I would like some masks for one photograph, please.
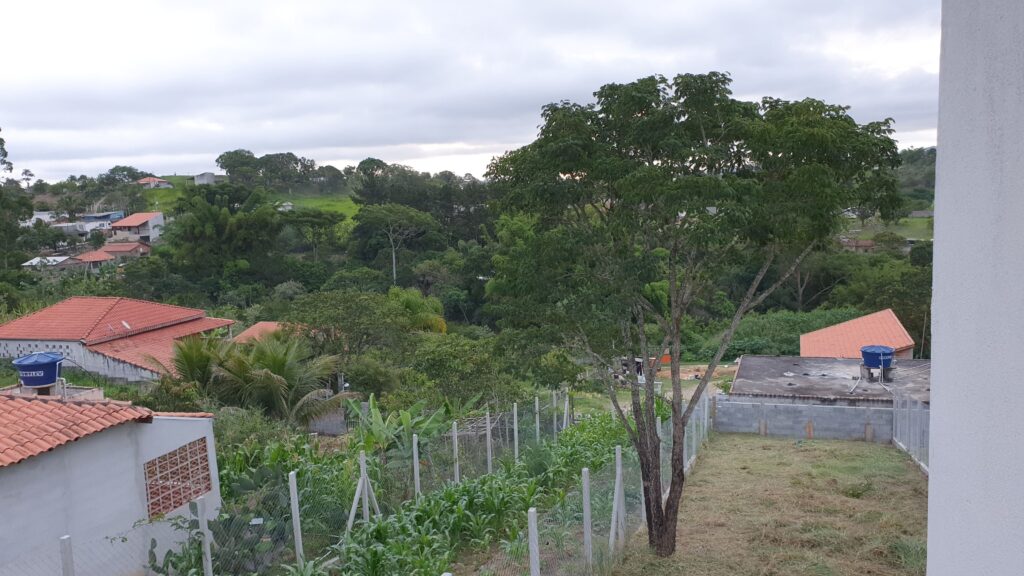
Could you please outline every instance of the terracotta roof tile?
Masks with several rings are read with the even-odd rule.
[[[233,341],[237,343],[249,343],[261,339],[265,336],[283,329],[286,324],[272,321],[260,321],[249,327],[234,337]]]
[[[161,212],[139,212],[111,224],[111,228],[126,227],[135,227],[140,226],[157,216],[163,215]]]
[[[869,345],[882,345],[892,347],[897,352],[914,348],[914,341],[891,309],[887,309],[802,335],[800,341],[800,357],[861,358],[860,348]]]
[[[11,465],[88,435],[128,422],[150,422],[154,413],[147,409],[120,402],[102,401],[64,401],[58,398],[29,398],[0,395],[0,467]]]
[[[88,263],[100,262],[113,260],[114,256],[102,250],[95,250],[80,254],[74,257],[77,261]]]
[[[206,332],[232,324],[233,320],[205,317],[126,337],[87,346],[88,350],[155,372],[161,372],[161,366],[169,368],[172,366],[175,340],[189,336]]]
[[[82,297],[69,298],[57,304],[14,320],[0,326],[0,339],[15,339],[81,341],[91,344],[122,337],[205,317],[203,310],[117,297]]]
[[[129,252],[141,248],[144,250],[149,249],[149,245],[141,242],[111,242],[113,243],[108,243],[99,249],[100,251],[112,254],[115,253]]]

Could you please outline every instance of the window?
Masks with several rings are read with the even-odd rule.
[[[211,490],[212,486],[210,474],[206,437],[194,441],[145,463],[145,471],[148,512],[151,519],[170,512]]]

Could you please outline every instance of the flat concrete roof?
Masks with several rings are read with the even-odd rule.
[[[917,400],[925,402],[930,401],[930,360],[908,359],[897,359],[892,376],[893,382],[882,384],[861,380],[858,384],[861,360],[836,358],[744,355],[739,362],[735,379],[730,393],[740,395],[793,396],[830,399],[850,399],[891,400],[895,391],[905,393]]]

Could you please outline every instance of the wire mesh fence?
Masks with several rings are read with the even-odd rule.
[[[218,510],[205,513],[201,502],[191,502],[187,512],[153,522],[141,522],[116,534],[76,534],[67,542],[34,542],[22,550],[0,556],[0,576],[112,575],[149,573],[216,576],[282,573],[282,569],[315,559],[338,573],[359,573],[344,570],[339,549],[347,534],[366,519],[389,517],[419,495],[451,489],[453,485],[511,468],[517,459],[527,459],[531,450],[546,450],[574,420],[567,396],[557,396],[457,420],[450,428],[421,439],[418,435],[388,451],[367,456],[365,466],[345,454],[342,465],[316,465],[295,471],[285,455],[222,488],[232,494]],[[621,466],[607,465],[590,471],[585,488],[581,475],[573,485],[551,487],[536,518],[536,537],[531,545],[530,530],[518,528],[500,538],[483,539],[483,549],[474,553],[473,573],[484,575],[574,575],[608,573],[626,540],[644,526],[642,486],[637,456],[628,446],[621,453]],[[686,429],[686,468],[691,467],[710,427],[707,399],[700,402]],[[667,487],[671,448],[671,420],[663,422],[663,487]]]

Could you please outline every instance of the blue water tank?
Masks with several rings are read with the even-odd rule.
[[[53,352],[39,352],[15,359],[13,363],[19,374],[19,378],[23,386],[35,388],[49,387],[55,384],[60,375],[60,367],[63,357],[61,353]]]
[[[869,345],[861,348],[861,352],[864,365],[870,368],[891,368],[894,357],[894,350],[892,347],[877,345]]]

